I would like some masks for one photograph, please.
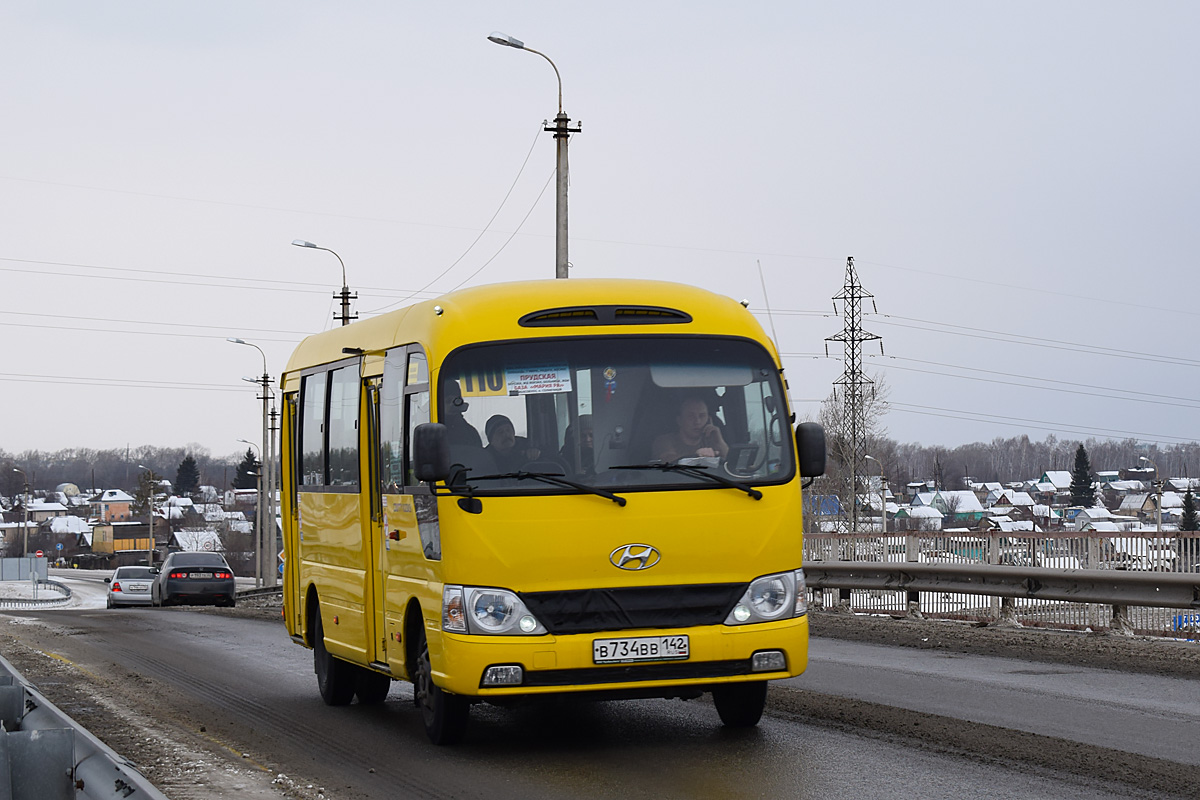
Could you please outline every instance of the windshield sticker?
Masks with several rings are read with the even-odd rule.
[[[605,401],[611,401],[617,389],[616,370],[611,366],[605,368],[603,371],[605,394]]]
[[[565,365],[541,365],[527,368],[508,369],[505,376],[509,395],[519,395],[553,393],[563,393],[572,391],[572,381],[569,367]]]
[[[459,375],[458,381],[462,397],[506,396],[508,392],[505,386],[505,374],[502,368],[495,368],[491,369],[481,369]]]

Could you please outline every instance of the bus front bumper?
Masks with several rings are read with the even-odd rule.
[[[720,683],[781,679],[802,674],[807,665],[808,632],[807,615],[783,621],[740,626],[711,626],[664,630],[633,630],[559,636],[497,637],[440,632],[440,652],[434,653],[434,632],[429,630],[434,681],[445,690],[459,695],[483,697],[582,692],[671,697],[690,687],[693,694]],[[687,636],[689,648],[687,659],[596,663],[594,644],[598,641],[653,638]]]

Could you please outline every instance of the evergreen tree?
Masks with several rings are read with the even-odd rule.
[[[1081,443],[1076,450],[1075,461],[1070,487],[1071,505],[1089,508],[1096,506],[1096,497],[1092,479],[1090,463],[1086,449]]]
[[[200,477],[196,461],[190,453],[183,459],[178,468],[174,488],[178,495],[186,497],[191,495],[198,490]]]
[[[234,483],[235,488],[240,489],[252,489],[257,487],[258,475],[261,466],[252,448],[248,448],[242,460],[237,467],[237,472]]]
[[[1190,485],[1183,498],[1181,522],[1180,520],[1179,530],[1189,532],[1196,531],[1200,531],[1200,518],[1198,518],[1195,499],[1191,489]]]

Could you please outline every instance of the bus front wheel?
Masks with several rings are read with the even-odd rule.
[[[469,703],[464,698],[445,692],[434,683],[426,635],[421,629],[416,649],[418,653],[414,689],[414,702],[421,712],[427,737],[436,745],[454,744],[461,739],[465,731],[469,713]]]
[[[767,685],[765,681],[744,683],[735,683],[714,687],[712,693],[713,701],[722,722],[727,727],[739,728],[752,727],[758,724],[765,707]]]
[[[315,616],[315,627],[313,636],[314,670],[317,676],[319,693],[327,705],[335,706],[348,705],[355,695],[356,685],[354,665],[332,656],[325,647],[320,611],[318,607]]]

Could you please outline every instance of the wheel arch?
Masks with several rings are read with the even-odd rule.
[[[315,646],[314,634],[315,630],[314,619],[320,612],[319,596],[315,585],[310,584],[306,591],[305,598],[303,624],[303,636],[305,644],[309,647]]]
[[[416,597],[410,599],[405,609],[403,628],[404,654],[405,661],[404,665],[406,674],[410,680],[416,675],[416,664],[418,655],[417,648],[419,636],[424,631],[424,618],[422,609]]]

